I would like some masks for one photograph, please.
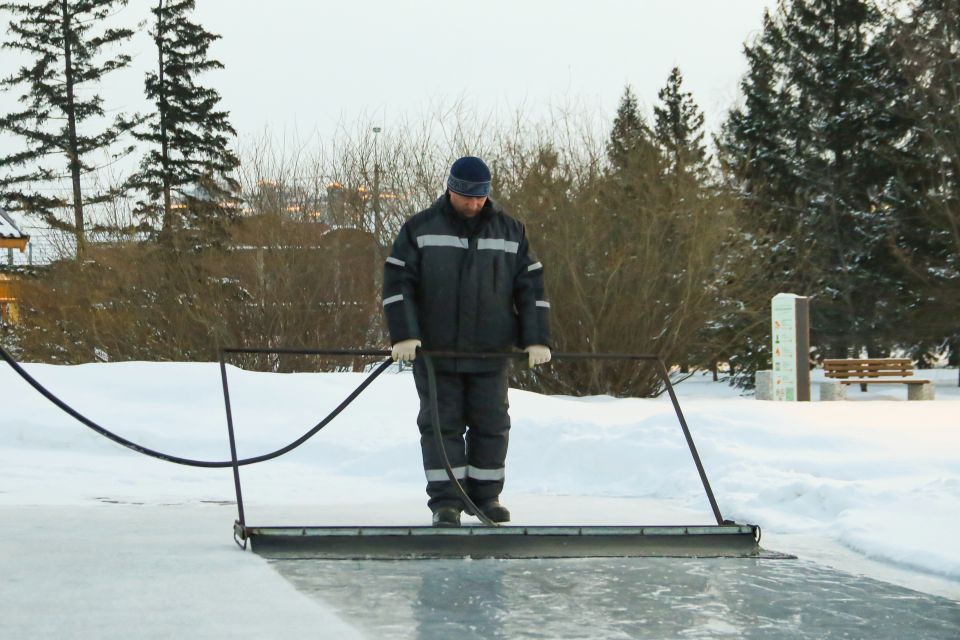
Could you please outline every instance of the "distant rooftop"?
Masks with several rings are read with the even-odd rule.
[[[0,249],[6,249],[7,257],[6,261],[9,265],[13,265],[13,255],[17,253],[18,257],[28,250],[28,246],[30,238],[28,234],[23,233],[15,223],[11,216],[4,211],[0,209]]]
[[[8,249],[4,251],[0,250],[0,266],[20,266],[43,265],[75,253],[75,241],[71,233],[52,229],[36,221],[6,211],[0,210],[0,249]]]
[[[0,239],[17,240],[26,240],[30,237],[22,232],[21,232],[13,220],[4,210],[0,209]]]

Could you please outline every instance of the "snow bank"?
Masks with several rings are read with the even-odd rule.
[[[937,371],[937,401],[905,402],[906,389],[875,386],[867,393],[851,390],[849,402],[778,403],[757,401],[723,384],[696,377],[678,386],[681,403],[725,518],[760,524],[768,532],[818,535],[872,558],[960,580],[960,551],[949,534],[960,529],[960,399],[956,370]],[[669,400],[549,397],[511,390],[513,424],[505,499],[544,496],[657,499],[699,514],[698,523],[712,523],[711,513]],[[55,408],[4,366],[0,374],[5,414],[0,432],[0,464],[4,470],[0,506],[68,504],[84,506],[105,498],[144,503],[222,501],[234,497],[229,471],[185,468],[144,458],[99,437]],[[316,438],[282,460],[243,470],[245,496],[253,506],[299,505],[332,506],[372,500],[421,500],[423,483],[415,421],[417,401],[409,373],[387,373]],[[130,363],[73,366],[28,365],[28,370],[81,412],[136,442],[182,456],[225,460],[228,452],[218,365],[205,363]],[[361,374],[262,374],[228,368],[241,456],[260,454],[288,443],[316,423],[363,379]],[[574,511],[557,515],[572,523],[590,517],[588,501],[578,500]],[[403,516],[408,521],[425,520],[425,510]],[[526,513],[514,510],[516,522],[523,522]]]

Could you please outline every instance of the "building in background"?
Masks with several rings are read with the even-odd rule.
[[[6,249],[7,265],[13,265],[14,250],[18,250],[21,254],[26,252],[31,238],[19,229],[9,215],[0,209],[0,249]],[[0,323],[8,323],[13,324],[19,321],[19,312],[17,304],[17,281],[14,275],[0,273]]]
[[[60,229],[55,229],[36,219],[23,216],[16,216],[12,213],[0,210],[0,270],[8,272],[20,270],[27,267],[42,267],[58,260],[66,258],[73,259],[76,254],[76,242],[73,233]],[[4,237],[9,231],[15,229],[20,238]]]
[[[6,212],[0,209],[0,249],[7,249],[8,262],[12,263],[12,255],[15,248],[22,253],[26,251],[30,240],[30,236],[22,232]]]

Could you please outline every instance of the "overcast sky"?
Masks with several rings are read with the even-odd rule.
[[[649,111],[674,64],[683,70],[686,85],[706,114],[708,129],[714,130],[738,95],[738,81],[747,68],[741,46],[759,31],[764,7],[772,7],[776,0],[488,0],[481,2],[426,0],[345,0],[338,2],[307,0],[199,0],[195,18],[206,28],[222,36],[211,51],[226,67],[203,77],[203,82],[218,89],[241,137],[261,134],[264,128],[328,138],[339,125],[361,121],[382,122],[386,127],[403,117],[415,119],[461,99],[480,113],[521,111],[537,119],[553,108],[573,104],[610,120],[626,83]],[[109,106],[127,111],[147,108],[142,101],[142,76],[156,58],[145,27],[126,48],[134,57],[133,68],[112,73],[106,93]],[[134,0],[116,18],[125,25],[148,19],[153,0]],[[20,55],[3,50],[0,76],[12,73]],[[0,95],[0,112],[16,108],[14,94]],[[9,15],[3,14],[4,39]]]
[[[764,8],[775,4],[774,0],[487,0],[483,2],[424,0],[347,0],[335,3],[300,0],[200,0],[197,18],[205,27],[223,36],[213,52],[227,67],[210,79],[221,91],[239,132],[250,133],[267,125],[330,132],[342,121],[353,122],[363,115],[387,123],[403,115],[415,116],[437,104],[448,104],[461,97],[482,111],[522,109],[535,117],[551,105],[582,103],[612,117],[625,84],[631,84],[643,105],[652,106],[673,65],[681,67],[688,88],[706,113],[712,130],[736,98],[739,79],[747,69],[741,45],[760,29]]]

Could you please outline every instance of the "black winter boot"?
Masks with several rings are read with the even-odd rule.
[[[487,518],[496,523],[509,522],[511,517],[508,509],[500,503],[497,497],[477,504],[479,509]],[[471,511],[471,515],[474,515]]]
[[[461,509],[451,506],[442,506],[433,511],[432,523],[434,527],[459,527],[460,523]]]

